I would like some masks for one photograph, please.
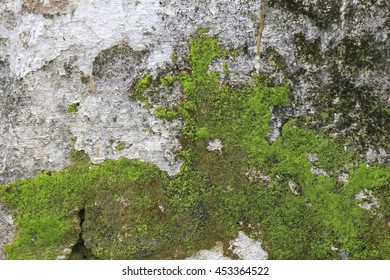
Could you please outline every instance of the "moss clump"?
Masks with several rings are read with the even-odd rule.
[[[80,104],[78,103],[74,103],[70,105],[69,105],[67,109],[67,112],[70,113],[74,113],[78,112],[78,108]]]
[[[223,69],[225,77],[226,78],[228,78],[230,74],[230,71],[228,67],[227,62],[223,62]]]
[[[166,175],[150,164],[122,159],[115,161],[107,161],[99,165],[91,165],[87,156],[80,152],[74,152],[74,163],[64,170],[59,172],[41,172],[35,178],[24,180],[18,180],[7,186],[1,186],[0,191],[1,199],[12,207],[19,233],[16,241],[6,247],[6,253],[9,259],[53,259],[63,254],[62,249],[77,241],[80,230],[77,218],[79,209],[86,209],[84,229],[87,233],[83,236],[87,243],[88,248],[92,248],[96,258],[111,258],[99,251],[101,247],[90,244],[104,227],[110,227],[110,223],[100,228],[91,223],[95,218],[98,208],[95,203],[101,203],[105,210],[108,217],[121,207],[117,194],[125,195],[132,193],[137,193],[136,197],[128,197],[132,202],[132,210],[136,211],[144,209],[140,203],[156,203],[151,198],[157,194],[152,192],[150,199],[138,192],[145,187],[150,191],[156,178],[165,177]],[[103,204],[111,200],[104,196],[109,194],[118,205],[118,209],[109,209],[113,204]],[[113,216],[112,225],[119,219]],[[145,215],[140,211],[138,215]]]
[[[156,116],[163,119],[171,120],[177,117],[178,116],[178,112],[176,111],[169,110],[165,108],[156,108],[155,111]]]
[[[178,60],[178,53],[175,51],[174,51],[171,56],[172,61],[175,62]]]
[[[161,85],[164,86],[168,86],[173,84],[175,80],[175,77],[168,75],[169,76],[165,76],[160,79]]]
[[[146,93],[150,86],[152,79],[152,77],[148,74],[146,74],[135,83],[134,90],[131,94],[131,95],[134,99],[139,101],[142,102],[147,102],[148,100]]]
[[[238,52],[234,50],[232,51],[231,51],[230,55],[233,57],[237,57],[238,56]]]
[[[121,141],[119,142],[118,143],[115,148],[116,148],[117,151],[121,151],[124,150],[125,146],[125,142]]]

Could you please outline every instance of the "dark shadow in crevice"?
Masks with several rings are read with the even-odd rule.
[[[78,214],[80,221],[80,227],[81,231],[80,232],[79,237],[76,243],[72,248],[72,251],[68,259],[71,260],[91,260],[96,259],[91,250],[85,247],[84,241],[82,236],[83,230],[83,224],[85,217],[85,210],[83,207],[78,213]]]

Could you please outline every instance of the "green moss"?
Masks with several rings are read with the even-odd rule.
[[[75,219],[78,209],[86,209],[82,232],[86,247],[99,259],[128,259],[185,258],[198,250],[212,247],[217,240],[227,244],[241,229],[252,235],[260,230],[271,259],[331,259],[341,257],[330,249],[331,245],[346,250],[353,259],[390,259],[389,232],[386,223],[390,214],[385,205],[381,210],[386,216],[374,215],[358,206],[355,196],[362,189],[372,189],[383,203],[389,201],[389,167],[383,166],[366,167],[354,153],[344,150],[343,145],[312,129],[301,127],[296,119],[289,120],[283,127],[280,137],[271,144],[267,140],[271,115],[269,107],[282,106],[290,102],[290,90],[287,83],[274,85],[267,75],[254,75],[251,83],[237,87],[231,87],[219,81],[217,73],[208,72],[209,63],[225,54],[215,37],[210,37],[201,29],[192,39],[188,59],[191,71],[183,71],[177,78],[183,89],[183,102],[173,112],[163,108],[156,109],[156,115],[165,118],[180,118],[184,124],[180,138],[183,149],[177,156],[183,161],[179,174],[171,177],[151,164],[123,159],[92,165],[83,152],[73,152],[74,163],[63,171],[38,174],[35,178],[17,181],[0,189],[0,198],[12,208],[20,232],[16,242],[5,247],[8,258],[53,258],[60,253],[58,248],[77,240],[80,229]],[[207,140],[218,138],[223,142],[223,153],[210,152],[206,148]],[[343,185],[337,180],[341,172],[350,172],[349,181]],[[314,175],[311,171],[313,166],[324,169],[329,176]],[[150,77],[145,76],[139,84],[144,91],[150,84]],[[316,153],[319,160],[312,164],[307,157],[307,153]],[[348,170],[345,166],[352,162],[359,162],[357,167]],[[289,189],[291,183],[299,190],[298,196]],[[268,176],[269,180],[264,180],[256,173]]]
[[[203,140],[209,138],[210,134],[207,128],[205,127],[201,127],[197,129],[196,134],[196,138],[199,140]]]
[[[234,50],[232,51],[231,51],[230,55],[233,57],[237,57],[238,56],[238,52]]]
[[[144,105],[145,110],[146,109],[149,110],[153,109],[153,106],[151,104],[147,103]]]
[[[223,68],[225,77],[228,78],[230,74],[230,70],[229,70],[226,62],[223,62]]]
[[[162,86],[168,86],[173,84],[175,80],[175,77],[171,76],[165,76],[161,78],[160,81]]]
[[[78,103],[74,103],[70,105],[69,105],[67,109],[67,112],[70,113],[74,113],[78,112],[78,108],[80,104]]]
[[[149,164],[122,159],[115,161],[107,161],[99,165],[92,166],[82,153],[76,151],[73,156],[77,160],[70,166],[61,172],[41,172],[35,178],[24,180],[18,180],[7,186],[1,186],[1,199],[13,208],[13,214],[17,217],[16,222],[19,232],[17,240],[5,248],[9,259],[53,259],[58,255],[62,255],[60,248],[77,241],[80,230],[76,217],[78,209],[86,208],[86,219],[92,220],[91,209],[95,209],[95,202],[101,203],[108,200],[100,195],[111,193],[120,193],[125,194],[127,190],[132,189],[132,192],[137,192],[135,188],[141,188],[145,185],[149,186],[157,175],[166,176],[155,167]],[[85,228],[91,233],[98,234],[99,228],[90,227],[90,223],[86,222]],[[117,212],[106,205],[106,215],[110,216],[112,211]],[[140,207],[136,202],[134,207]],[[98,258],[103,257],[97,253]],[[110,222],[115,223],[115,219]]]
[[[133,98],[141,102],[147,102],[148,100],[147,94],[146,93],[149,88],[151,84],[152,78],[149,74],[146,74],[136,82],[134,88],[133,92],[130,93]]]
[[[178,115],[179,114],[175,111],[172,111],[165,108],[156,108],[155,111],[157,117],[164,119],[171,120],[177,117]]]
[[[175,62],[177,61],[178,57],[178,53],[175,51],[174,51],[171,56],[172,61]]]
[[[121,151],[124,150],[125,146],[125,142],[121,141],[119,142],[118,143],[115,148],[116,148],[117,151]]]

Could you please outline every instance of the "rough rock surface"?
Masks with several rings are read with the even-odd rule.
[[[262,42],[262,52],[257,62],[255,58],[255,39],[258,27],[259,3],[253,0],[200,1],[196,0],[177,1],[157,0],[68,1],[6,0],[0,2],[0,127],[0,183],[7,183],[17,178],[31,177],[41,170],[61,170],[69,164],[72,149],[85,150],[94,162],[125,157],[150,162],[171,174],[178,174],[181,162],[173,155],[181,148],[178,138],[180,127],[179,121],[164,122],[155,116],[154,111],[146,109],[127,95],[138,79],[148,72],[155,78],[173,65],[185,66],[189,38],[201,27],[209,27],[211,36],[218,34],[219,41],[225,48],[235,50],[238,56],[225,62],[230,70],[229,81],[232,85],[247,81],[255,70],[269,73],[275,82],[288,81],[292,88],[292,104],[271,108],[269,141],[273,142],[280,135],[283,124],[293,117],[298,117],[301,125],[308,125],[344,142],[346,149],[357,151],[367,162],[390,162],[390,79],[389,1],[380,0],[359,1],[313,0],[270,0],[266,9],[266,19]],[[8,221],[9,214],[0,208],[0,221]],[[9,237],[0,237],[0,247],[10,241]],[[326,176],[325,170],[312,169],[319,174]],[[223,68],[216,65],[214,71],[223,72]],[[116,148],[119,143],[124,143],[123,149]],[[76,106],[77,110],[71,112],[70,105]],[[174,53],[177,57],[176,61],[171,60]]]
[[[233,251],[233,253],[237,255],[240,259],[247,260],[260,260],[267,259],[268,255],[268,254],[261,246],[262,242],[258,240],[254,240],[248,237],[244,232],[240,231],[238,234],[237,238],[231,241],[230,243],[232,247]]]
[[[231,259],[225,256],[224,255],[223,249],[223,245],[221,242],[217,242],[215,246],[209,250],[202,250],[196,253],[192,256],[186,259],[191,260],[226,260]]]
[[[2,260],[6,258],[3,250],[5,245],[14,241],[17,232],[11,213],[5,208],[3,204],[0,203],[0,260]]]
[[[262,242],[258,240],[254,240],[250,238],[243,232],[240,230],[236,239],[230,241],[230,250],[235,254],[242,260],[263,260],[268,258],[268,254],[261,246]],[[223,243],[217,242],[215,246],[209,250],[202,250],[198,252],[192,256],[186,259],[197,260],[204,260],[208,259],[217,260],[222,260],[231,259],[225,256],[224,257]]]
[[[222,152],[223,145],[221,139],[216,139],[208,141],[206,149],[210,151],[215,151]]]
[[[374,211],[379,208],[379,204],[377,198],[374,197],[373,194],[371,190],[366,190],[366,189],[360,192],[355,196],[356,198],[359,202],[359,206],[364,209]]]

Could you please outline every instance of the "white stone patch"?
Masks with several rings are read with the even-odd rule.
[[[375,160],[378,156],[378,155],[377,151],[373,150],[371,147],[367,150],[366,154],[366,158],[368,162],[374,162]]]
[[[229,249],[241,259],[244,260],[264,260],[268,258],[268,254],[261,246],[262,242],[258,240],[254,240],[248,237],[244,232],[240,231],[236,239],[230,241],[230,247]],[[185,259],[194,260],[226,260],[231,259],[224,256],[223,246],[222,242],[216,242],[215,246],[209,250],[202,250],[196,253],[192,256]]]
[[[334,252],[339,250],[339,248],[335,247],[332,243],[331,248],[331,250],[334,251]]]
[[[338,182],[343,183],[344,183],[348,182],[349,176],[349,174],[345,173],[341,173],[343,174],[339,175],[338,180]]]
[[[135,51],[150,48],[158,38],[168,36],[158,13],[160,8],[158,0],[131,1],[127,0],[113,0],[109,1],[99,0],[92,1],[74,1],[74,12],[50,18],[45,18],[40,14],[25,13],[21,15],[14,32],[8,33],[13,46],[11,58],[11,69],[17,76],[22,77],[31,72],[40,68],[50,61],[56,59],[68,61],[70,57],[77,57],[76,63],[81,71],[85,73],[91,73],[93,59],[100,51],[124,42],[129,44]],[[164,44],[159,44],[150,61],[149,67],[153,69],[163,62],[170,61],[170,55],[172,51],[171,43],[168,39]]]
[[[371,190],[364,189],[364,190],[359,192],[355,197],[360,203],[359,204],[360,207],[366,210],[369,210],[374,211],[374,210],[379,208],[379,203],[377,199],[377,198],[374,197]]]
[[[329,177],[329,174],[327,172],[320,168],[315,166],[312,166],[310,170],[311,170],[312,174],[317,175],[322,175],[326,177]]]
[[[271,143],[272,143],[277,140],[278,136],[279,137],[281,133],[282,124],[283,126],[281,119],[272,114],[271,117],[270,125],[270,129],[267,136],[267,140]],[[272,113],[272,106],[271,108],[270,107]]]
[[[117,159],[120,157],[125,157],[131,159],[139,159],[153,163],[163,170],[165,170],[171,175],[178,173],[181,162],[172,161],[169,151],[174,151],[178,149],[179,143],[177,139],[172,137],[172,131],[168,128],[174,124],[172,123],[163,124],[161,120],[144,108],[133,102],[124,95],[91,94],[85,98],[83,102],[79,107],[79,111],[74,123],[71,127],[72,135],[78,138],[74,147],[78,150],[85,150],[90,157],[93,163],[98,163],[106,159]],[[118,152],[112,144],[112,140],[124,142],[126,147]]]
[[[300,191],[298,185],[291,181],[290,182],[289,180],[288,185],[293,194],[298,195],[300,194]]]
[[[232,248],[233,253],[235,253],[240,259],[247,260],[264,260],[268,258],[268,254],[261,246],[262,242],[258,240],[254,240],[248,237],[244,232],[240,231],[238,234],[237,238],[234,240],[230,241]]]
[[[66,248],[63,250],[63,254],[62,255],[58,255],[56,258],[56,260],[64,260],[68,259],[70,254],[71,254],[72,250],[70,248]]]
[[[262,172],[261,171],[254,168],[252,168],[248,170],[248,171],[245,175],[248,177],[251,182],[256,182],[260,180],[266,183],[272,182],[271,181],[271,177],[267,175],[262,174]]]
[[[307,157],[309,161],[309,162],[313,163],[318,161],[319,159],[318,160],[318,155],[315,153],[307,153]]]
[[[171,60],[171,57],[173,52],[173,48],[171,44],[169,43],[163,43],[155,48],[149,56],[147,68],[152,70],[152,74],[157,74],[157,69],[160,69],[165,67],[165,63]]]
[[[217,139],[207,141],[207,150],[210,151],[215,151],[222,152],[223,145],[221,139],[217,138]]]
[[[366,158],[369,163],[378,161],[379,163],[383,163],[388,157],[388,155],[386,151],[382,148],[379,148],[378,151],[375,150],[370,147],[366,153]]]
[[[161,212],[164,213],[165,209],[163,205],[161,204],[158,205],[158,206]]]
[[[216,242],[216,245],[212,248],[209,250],[202,250],[196,253],[192,256],[188,258],[185,259],[189,260],[229,260],[230,258],[224,256],[223,253],[223,246],[222,242]]]

